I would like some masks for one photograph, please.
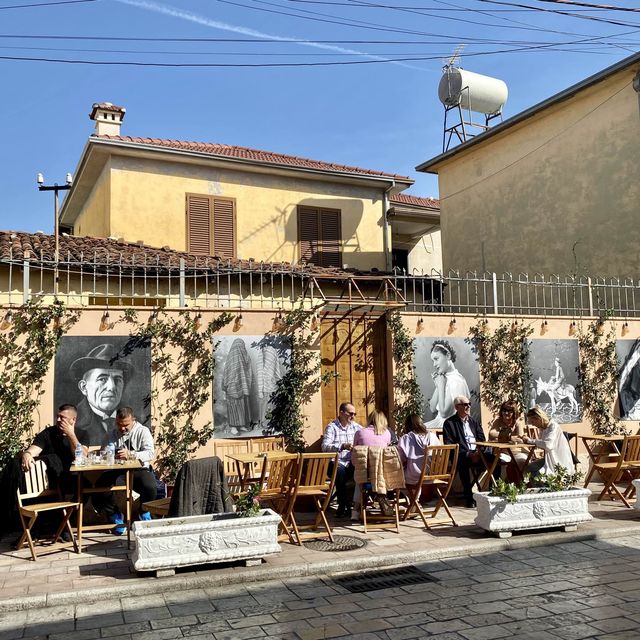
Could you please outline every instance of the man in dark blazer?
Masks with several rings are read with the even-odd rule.
[[[443,436],[444,444],[459,444],[459,451],[457,469],[462,484],[466,508],[471,508],[475,506],[473,498],[470,470],[473,466],[481,471],[485,468],[476,445],[476,441],[486,441],[484,433],[479,423],[469,415],[471,405],[469,399],[463,396],[459,396],[454,399],[454,406],[456,413],[445,421],[443,427]],[[489,463],[493,463],[493,454],[489,452],[482,452]],[[498,465],[493,475],[499,477],[501,467]]]

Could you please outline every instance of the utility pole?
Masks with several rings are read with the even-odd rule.
[[[54,191],[54,237],[55,241],[54,258],[54,296],[56,299],[58,295],[59,279],[59,222],[58,217],[59,213],[59,191],[66,191],[72,188],[73,181],[73,177],[70,172],[66,174],[66,185],[59,185],[55,182],[54,185],[44,185],[44,177],[42,173],[37,173],[37,182],[39,191]]]

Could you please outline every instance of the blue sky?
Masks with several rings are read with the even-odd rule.
[[[107,101],[127,107],[122,134],[233,144],[409,175],[417,181],[410,193],[437,197],[436,178],[415,172],[413,167],[441,151],[443,110],[436,96],[443,60],[460,43],[466,43],[461,64],[464,68],[503,79],[510,89],[504,117],[508,117],[639,50],[640,15],[531,0],[510,3],[482,0],[186,0],[163,3],[146,0],[73,0],[49,6],[13,7],[57,0],[0,0],[0,76],[4,90],[0,106],[0,229],[52,232],[52,194],[36,191],[35,174],[43,171],[47,183],[64,182],[65,173],[74,171],[85,141],[94,129],[88,115],[93,102]],[[168,64],[284,64],[358,62],[352,65],[273,67],[172,67],[71,64],[5,59],[10,57]],[[184,41],[192,39],[244,39],[252,42]],[[180,41],[142,41],[138,38],[184,39]],[[558,15],[559,10],[576,14],[572,16]]]

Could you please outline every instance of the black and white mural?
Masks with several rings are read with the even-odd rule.
[[[80,336],[63,336],[54,362],[54,409],[65,402],[77,405],[78,415],[75,434],[84,445],[104,445],[108,443],[108,432],[115,427],[115,412],[119,407],[131,405],[139,422],[149,425],[150,421],[151,387],[151,351],[149,342],[130,337]]]
[[[625,420],[640,420],[640,340],[617,340],[616,345],[616,353],[618,361],[619,371],[618,385],[619,393],[619,403],[620,419]]]
[[[531,373],[531,381],[528,396],[529,408],[535,405],[539,406],[555,421],[563,424],[580,422],[582,415],[582,406],[578,388],[579,349],[577,340],[566,339],[551,340],[538,339],[529,341],[529,365]]]
[[[414,339],[415,351],[416,377],[425,401],[423,419],[429,428],[441,428],[446,419],[455,413],[453,401],[456,396],[464,395],[472,401],[471,414],[475,419],[480,420],[480,387],[478,362],[470,344],[463,338],[438,338],[418,337]]]
[[[290,340],[279,336],[223,336],[218,341],[215,352],[216,363],[214,377],[214,414],[215,438],[224,438],[262,436],[267,426],[267,415],[270,409],[269,400],[279,381],[288,369],[291,353]]]

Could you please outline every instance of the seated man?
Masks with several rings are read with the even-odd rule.
[[[338,504],[337,517],[350,517],[355,485],[353,479],[354,471],[351,461],[351,454],[355,433],[362,427],[353,420],[356,415],[355,407],[351,403],[343,402],[339,408],[339,416],[327,425],[323,438],[321,448],[323,452],[339,452],[338,467],[335,484]],[[329,475],[333,473],[333,468],[329,467]]]
[[[22,452],[9,461],[2,472],[0,479],[0,507],[5,514],[0,525],[0,530],[9,532],[21,528],[17,510],[16,493],[22,478],[22,473],[28,471],[33,465],[36,458],[44,459],[50,484],[61,488],[62,493],[75,493],[75,482],[69,473],[69,469],[74,459],[75,448],[78,443],[75,431],[76,415],[76,406],[69,404],[63,404],[58,408],[55,425],[47,427],[37,434],[31,444]]]
[[[133,488],[140,496],[141,509],[139,516],[141,520],[151,520],[150,513],[142,510],[143,503],[156,499],[157,489],[155,477],[150,468],[150,463],[154,456],[154,442],[150,430],[145,426],[137,422],[132,407],[122,407],[116,411],[116,428],[110,435],[110,441],[114,443],[116,448],[115,456],[117,460],[127,460],[133,458],[140,460],[143,466],[133,471]],[[124,516],[117,508],[113,492],[107,492],[103,494],[96,494],[94,498],[94,505],[98,511],[106,516],[113,524],[124,525]],[[113,471],[104,473],[97,484],[125,484],[124,472]],[[126,530],[125,526],[117,526],[113,532],[117,535],[122,535]]]
[[[475,506],[473,498],[470,471],[473,466],[481,471],[485,469],[476,445],[476,441],[485,441],[485,437],[482,429],[478,422],[470,416],[470,409],[471,405],[469,399],[464,396],[459,396],[454,399],[454,406],[456,413],[445,421],[443,427],[443,436],[444,444],[459,444],[459,449],[457,469],[463,488],[463,493],[466,507],[471,508]],[[494,457],[492,453],[487,452],[484,455],[488,463],[492,464]],[[494,477],[499,477],[500,471],[499,464],[494,473]]]
[[[20,465],[22,470],[26,472],[32,467],[36,458],[44,458],[46,463],[50,482],[54,485],[60,486],[63,492],[68,489],[73,490],[73,486],[68,471],[74,459],[76,447],[79,443],[75,430],[77,415],[76,406],[69,404],[64,404],[59,407],[56,417],[56,425],[47,427],[35,436],[33,443],[23,451],[20,457]],[[83,448],[85,455],[87,450]]]

